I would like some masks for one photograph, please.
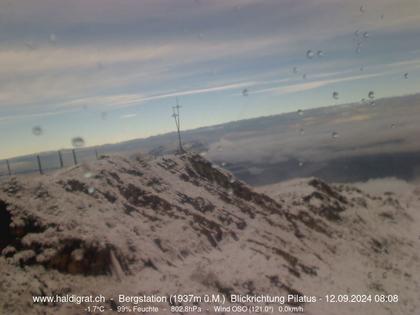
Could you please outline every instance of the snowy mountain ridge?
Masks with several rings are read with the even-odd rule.
[[[192,293],[295,295],[299,297],[343,293],[400,294],[400,303],[394,304],[346,305],[310,303],[296,303],[303,306],[306,314],[415,314],[419,302],[414,293],[418,289],[420,264],[418,259],[419,241],[415,236],[419,216],[415,209],[419,202],[419,192],[414,189],[404,196],[405,204],[400,203],[401,198],[391,192],[384,194],[369,194],[351,185],[329,185],[315,178],[290,181],[255,190],[199,155],[183,154],[151,159],[141,156],[131,159],[116,156],[62,170],[50,175],[29,178],[19,177],[0,184],[0,253],[1,278],[0,308],[10,314],[80,314],[80,305],[60,304],[52,305],[32,304],[31,296],[47,294],[102,294],[109,298],[122,293],[126,295]],[[110,307],[115,309],[117,304],[111,302]]]

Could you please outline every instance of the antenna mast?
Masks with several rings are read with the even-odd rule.
[[[172,117],[174,118],[177,129],[179,145],[179,152],[181,153],[185,152],[183,147],[182,144],[180,128],[180,113],[179,109],[182,107],[179,104],[177,96],[176,98],[176,106],[174,106],[172,107],[173,111],[173,113]]]

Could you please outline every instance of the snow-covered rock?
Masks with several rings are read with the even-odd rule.
[[[418,215],[414,210],[419,201],[414,188],[401,200],[398,194],[368,194],[353,185],[329,185],[317,179],[304,179],[253,189],[199,155],[183,154],[152,159],[142,156],[131,159],[116,156],[62,170],[51,175],[12,178],[0,185],[0,309],[9,314],[82,314],[87,305],[63,304],[32,304],[32,295],[79,294],[102,294],[109,298],[122,294],[130,295],[151,294],[169,295],[179,293],[209,294],[213,293],[230,294],[320,296],[344,293],[367,294],[400,294],[400,302],[395,304],[342,305],[319,303],[289,303],[303,306],[306,314],[411,314],[420,304],[414,293],[419,285],[419,269]],[[118,303],[107,300],[107,309],[115,309]],[[208,306],[202,304],[204,314]],[[170,313],[168,308],[160,314]]]

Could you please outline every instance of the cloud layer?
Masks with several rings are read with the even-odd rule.
[[[105,111],[121,111],[115,117],[122,117],[132,112],[125,112],[126,107],[143,107],[150,115],[167,106],[168,99],[178,96],[198,106],[190,109],[189,127],[206,124],[202,118],[192,121],[194,113],[199,110],[208,116],[214,113],[215,102],[227,110],[217,112],[217,122],[290,110],[295,106],[309,108],[331,103],[331,90],[336,86],[348,88],[349,101],[362,98],[359,94],[367,81],[382,86],[384,96],[415,92],[419,83],[420,49],[420,6],[418,0],[370,0],[361,13],[360,5],[350,1],[316,0],[228,0],[121,0],[75,0],[67,1],[39,0],[33,1],[18,0],[0,3],[0,122],[9,136],[15,134],[18,127],[13,123],[19,120],[37,123],[36,118],[64,119],[67,112],[93,108],[99,113]],[[148,135],[166,130],[168,122],[160,122],[150,130],[141,129],[131,130],[131,134]],[[403,85],[394,79],[409,71],[411,80]],[[307,49],[322,51],[322,57],[306,58]],[[241,91],[246,88],[250,97],[244,97]],[[99,131],[92,127],[90,133]]]

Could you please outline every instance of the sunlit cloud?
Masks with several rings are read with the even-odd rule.
[[[370,115],[364,114],[366,115],[355,115],[348,117],[343,117],[337,118],[331,121],[330,123],[333,124],[337,124],[348,123],[364,121],[371,119],[371,115]]]
[[[0,116],[0,122],[14,122],[18,120],[23,120],[37,118],[41,118],[46,117],[63,115],[80,111],[80,109],[68,109],[64,110],[61,110],[48,112],[34,113],[30,113],[18,114],[6,116]]]
[[[78,106],[87,105],[92,106],[113,107],[120,108],[138,104],[150,101],[169,98],[173,98],[179,96],[184,96],[217,92],[235,89],[237,89],[255,84],[254,82],[243,82],[241,83],[236,83],[210,87],[188,90],[179,91],[147,96],[139,94],[125,94],[101,96],[94,97],[75,100],[63,104],[62,106]]]
[[[357,75],[353,76],[337,78],[332,79],[324,80],[313,81],[277,87],[268,88],[254,91],[255,94],[262,93],[271,93],[279,95],[282,95],[291,93],[302,92],[319,88],[324,86],[331,85],[342,82],[360,80],[376,77],[382,76],[389,73],[377,73],[375,74]]]
[[[127,115],[123,115],[122,114],[121,119],[126,119],[133,118],[137,116],[137,114],[125,114]]]

